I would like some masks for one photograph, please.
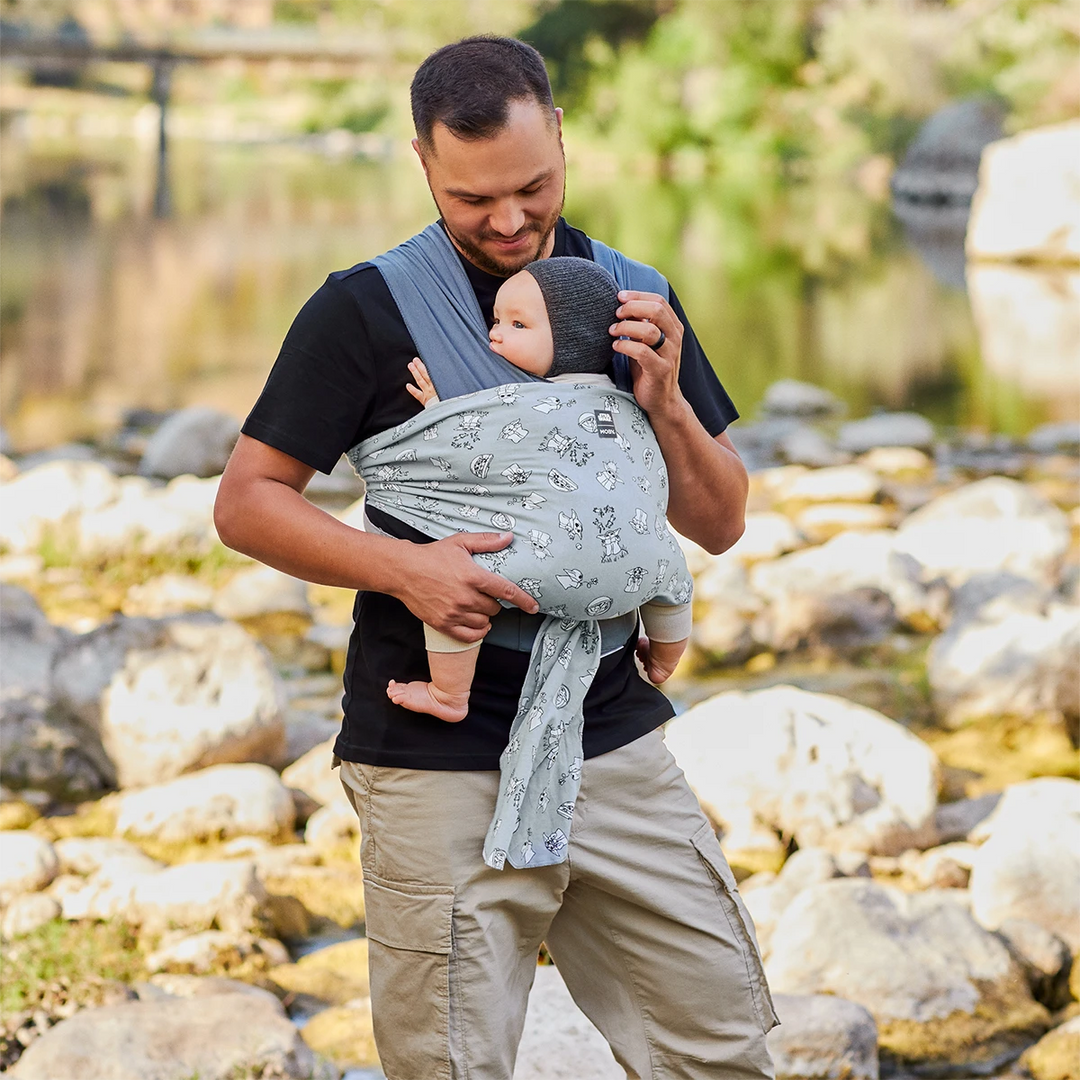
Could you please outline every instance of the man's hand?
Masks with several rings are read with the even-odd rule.
[[[616,339],[612,347],[629,358],[634,395],[639,404],[655,421],[655,416],[686,405],[678,381],[684,328],[668,301],[658,294],[623,290],[618,295],[622,305],[615,311],[621,321],[612,325],[610,332]]]
[[[504,600],[533,615],[540,609],[536,600],[509,580],[485,569],[471,558],[474,553],[500,551],[513,541],[512,533],[460,533],[430,544],[412,545],[408,557],[408,565],[393,593],[422,621],[440,631],[469,644],[481,641],[490,628],[490,619],[501,610],[500,600]]]

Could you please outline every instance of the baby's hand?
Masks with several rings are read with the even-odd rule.
[[[440,400],[424,364],[418,356],[409,363],[408,368],[417,385],[410,383],[406,385],[407,391],[425,406],[430,402]]]
[[[637,655],[650,682],[654,684],[662,684],[672,675],[688,643],[688,639],[673,643],[652,641],[646,637],[640,637],[637,646]]]

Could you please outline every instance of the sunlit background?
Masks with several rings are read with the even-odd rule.
[[[1031,0],[936,2],[540,2],[524,0],[5,0],[0,105],[2,419],[12,449],[23,453],[117,428],[128,409],[208,404],[243,418],[256,396],[292,317],[330,271],[360,262],[408,236],[433,218],[433,207],[409,145],[408,81],[430,49],[471,32],[517,33],[542,49],[567,118],[568,218],[588,232],[658,266],[676,286],[712,361],[745,417],[753,415],[766,386],[780,377],[807,379],[831,389],[855,415],[909,407],[949,427],[1021,436],[1037,425],[1074,416],[1079,398],[1074,355],[1064,344],[1029,356],[1015,326],[978,309],[965,281],[964,232],[970,188],[949,196],[950,175],[928,202],[896,204],[889,182],[924,120],[951,104],[961,103],[945,138],[959,164],[938,148],[926,168],[973,179],[981,145],[995,135],[1061,120],[1076,112],[1076,8]],[[165,96],[148,60],[69,59],[18,53],[19,40],[36,32],[116,50],[133,41],[191,57],[164,68]],[[1036,288],[1063,301],[1031,316],[1069,321],[1066,271],[1047,269]],[[160,106],[166,100],[167,153],[159,155]]]

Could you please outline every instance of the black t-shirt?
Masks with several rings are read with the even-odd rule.
[[[407,393],[408,363],[418,352],[381,274],[371,263],[364,263],[332,274],[297,314],[259,398],[242,428],[244,433],[328,474],[346,450],[418,413],[422,407]],[[358,592],[344,675],[343,725],[334,750],[343,759],[367,764],[441,770],[497,770],[525,677],[530,654],[485,643],[480,648],[467,717],[455,725],[394,705],[385,694],[387,681],[429,679],[422,625],[396,598],[373,592]],[[623,648],[603,658],[584,703],[584,757],[590,758],[628,744],[674,715],[666,698],[638,675],[634,662],[635,632]],[[685,328],[679,386],[706,430],[715,437],[739,416],[711,367],[673,291],[669,300]],[[504,279],[487,274],[461,258],[488,325],[493,321],[494,295]],[[559,219],[553,254],[593,258],[590,238]],[[367,509],[374,524],[391,535],[423,544],[431,539],[372,507]]]

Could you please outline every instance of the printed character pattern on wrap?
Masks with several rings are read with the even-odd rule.
[[[534,383],[500,386],[440,402],[419,415],[352,448],[348,458],[366,483],[369,503],[438,540],[461,531],[514,531],[515,541],[503,551],[474,555],[481,565],[512,580],[537,600],[546,616],[535,639],[517,713],[501,761],[500,792],[483,851],[484,862],[495,868],[541,866],[564,862],[582,767],[583,700],[599,665],[599,619],[621,616],[652,600],[675,605],[690,601],[693,584],[678,544],[666,526],[667,485],[659,446],[645,415],[630,394],[590,385]]]

